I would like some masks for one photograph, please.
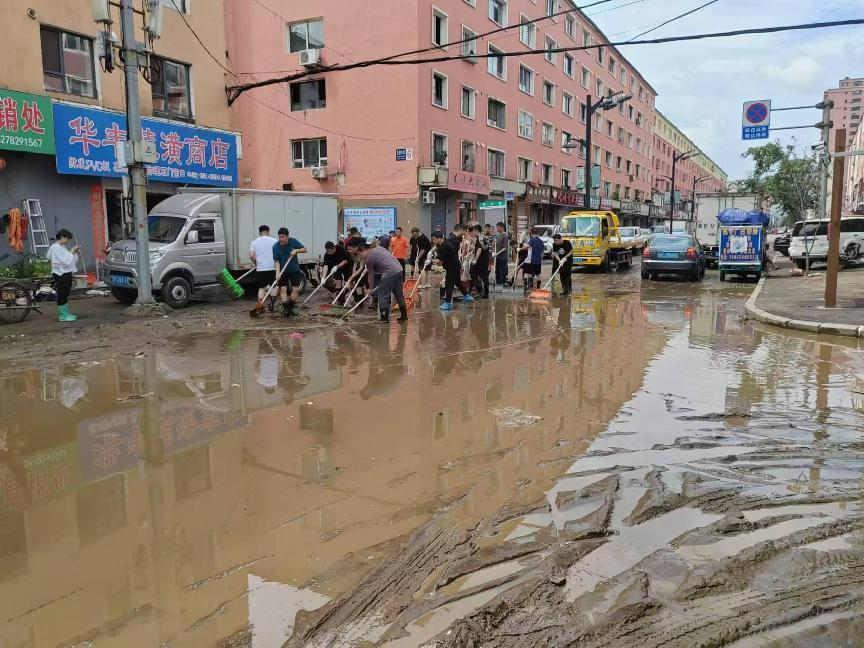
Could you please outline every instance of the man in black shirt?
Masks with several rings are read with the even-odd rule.
[[[433,247],[428,237],[422,233],[420,229],[415,227],[411,231],[409,264],[411,267],[411,276],[414,276],[415,271],[422,273],[423,268],[430,252]]]
[[[436,246],[437,259],[445,272],[445,287],[443,300],[440,308],[443,312],[452,310],[452,298],[454,287],[458,286],[463,295],[463,303],[469,303],[474,300],[463,288],[460,281],[461,265],[458,257],[458,253],[449,240],[445,240],[443,232],[438,231],[432,234],[432,243]]]
[[[559,274],[562,286],[562,296],[570,295],[572,291],[572,272],[573,260],[572,255],[573,251],[572,244],[569,240],[564,240],[561,234],[555,234],[553,238],[553,272],[557,269],[560,263],[564,263]]]
[[[472,284],[477,292],[478,296],[488,300],[489,294],[489,281],[491,257],[491,239],[487,237],[483,234],[483,229],[478,223],[473,229],[475,236],[475,241],[474,262],[471,268],[471,274]]]
[[[457,223],[454,227],[452,233],[448,237],[448,241],[456,252],[458,253],[464,233],[463,225]]]
[[[324,287],[332,293],[342,289],[343,282],[347,280],[351,273],[351,265],[348,253],[340,242],[339,245],[329,241],[325,245],[325,253],[323,259],[323,263],[326,269],[325,277],[330,275],[334,267],[338,266],[339,269],[327,282]]]

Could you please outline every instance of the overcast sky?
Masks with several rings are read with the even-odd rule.
[[[746,176],[751,163],[740,156],[751,144],[741,141],[741,113],[744,100],[771,99],[774,107],[813,105],[822,100],[823,91],[847,76],[864,78],[864,27],[857,26],[655,45],[621,47],[622,53],[636,66],[658,92],[657,107],[730,175],[730,180]],[[650,34],[646,38],[856,18],[864,18],[864,0],[720,0],[713,5]],[[596,13],[606,9],[626,4],[635,0],[618,0],[586,11],[613,42],[626,40],[668,19],[704,4],[706,0],[638,0],[634,5]],[[821,112],[813,110],[773,113],[771,126],[795,126],[820,122]],[[794,137],[806,147],[820,139],[816,129],[771,133],[786,143]]]

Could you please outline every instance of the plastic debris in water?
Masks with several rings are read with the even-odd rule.
[[[295,340],[299,340],[305,338],[305,334],[301,332],[297,331],[296,331],[289,334],[289,339]]]

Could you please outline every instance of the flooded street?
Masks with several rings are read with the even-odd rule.
[[[341,327],[308,317],[289,328],[182,337],[164,351],[45,370],[5,367],[0,384],[0,647],[317,646],[733,646],[737,648],[857,645],[864,608],[864,520],[861,505],[864,355],[848,341],[765,328],[742,318],[752,284],[666,282],[640,283],[638,267],[624,274],[575,275],[573,301],[536,305],[510,293],[443,316],[435,300],[418,308],[407,326],[381,327],[367,318]]]

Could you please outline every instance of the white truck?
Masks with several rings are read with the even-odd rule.
[[[249,255],[250,243],[257,236],[259,225],[267,224],[274,239],[280,227],[287,227],[292,237],[304,244],[308,252],[298,258],[306,276],[310,280],[327,240],[335,241],[338,230],[337,194],[333,194],[237,189],[206,189],[184,188],[154,207],[148,217],[150,261],[153,292],[155,296],[174,308],[184,308],[193,297],[220,290],[217,278],[226,266],[236,276],[254,267]],[[125,303],[133,303],[138,293],[136,244],[133,238],[114,243],[108,254],[105,266],[108,284],[115,299]]]
[[[761,201],[757,195],[731,192],[717,192],[713,193],[696,193],[695,236],[706,254],[706,265],[716,268],[719,258],[719,232],[717,215],[728,208],[738,208],[748,212],[759,210],[761,206]]]

